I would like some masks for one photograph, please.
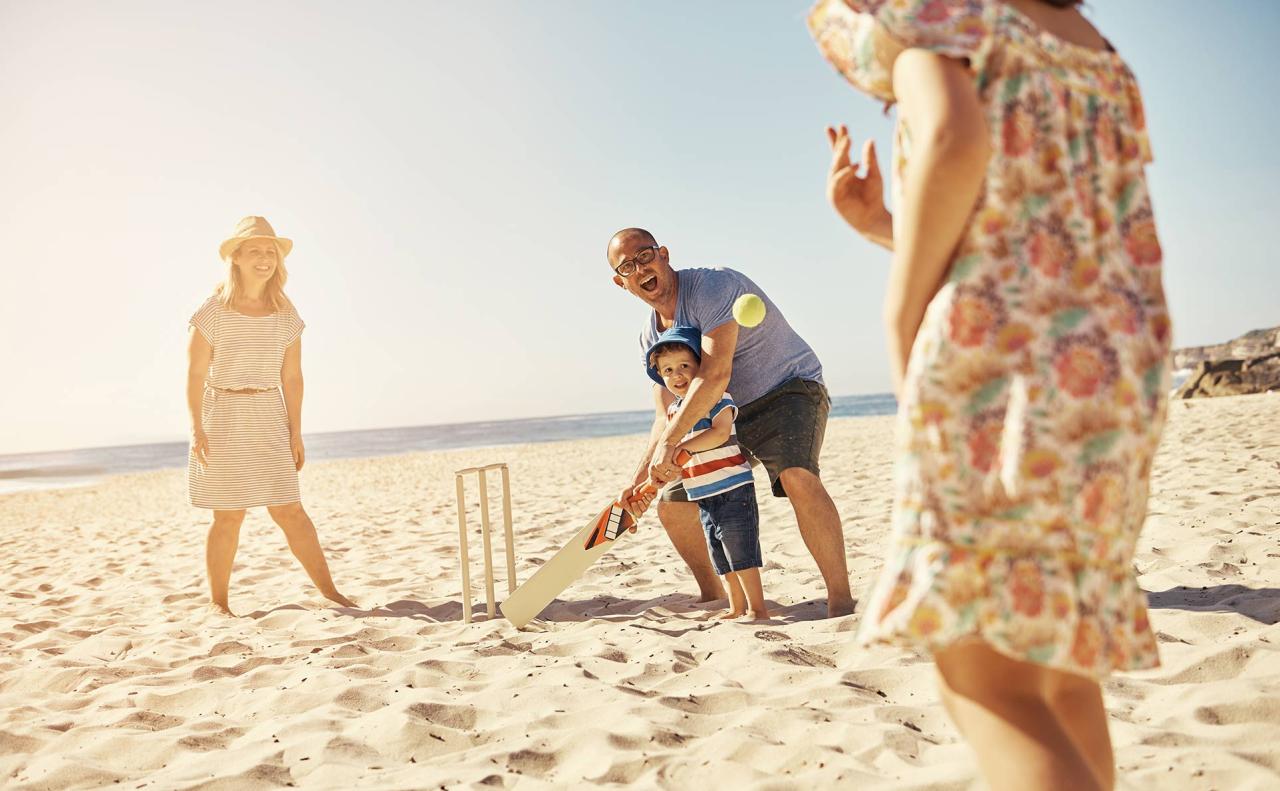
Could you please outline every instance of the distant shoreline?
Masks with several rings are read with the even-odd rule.
[[[653,413],[647,409],[632,411],[503,420],[316,433],[305,435],[308,461],[394,456],[407,453],[489,447],[644,434],[650,429]],[[187,443],[181,441],[4,455],[0,457],[0,496],[21,491],[42,490],[89,485],[107,476],[180,468],[187,466]],[[894,414],[897,403],[891,394],[879,394],[833,397],[831,419]]]

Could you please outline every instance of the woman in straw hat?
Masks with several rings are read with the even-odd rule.
[[[300,420],[303,392],[300,335],[305,325],[283,291],[287,276],[284,260],[292,248],[292,240],[277,236],[265,218],[253,216],[242,219],[231,236],[220,245],[220,255],[228,265],[225,279],[190,319],[189,364],[187,395],[192,427],[189,461],[189,494],[192,505],[214,511],[206,552],[212,607],[229,615],[228,585],[246,508],[263,506],[284,532],[290,548],[323,596],[345,606],[356,606],[335,588],[313,523],[300,503],[298,472],[305,462]]]

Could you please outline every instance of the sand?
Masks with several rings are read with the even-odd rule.
[[[233,620],[207,612],[203,557],[206,514],[186,506],[183,471],[120,476],[86,488],[20,493],[0,499],[0,785],[7,788],[544,788],[615,784],[668,788],[968,788],[977,785],[975,764],[936,700],[932,664],[908,650],[859,647],[851,640],[858,616],[826,620],[822,586],[785,500],[762,497],[764,589],[778,616],[770,623],[721,622],[691,598],[692,582],[652,515],[524,632],[484,615],[478,520],[472,507],[475,622],[462,625],[453,469],[504,460],[512,471],[518,577],[527,576],[614,494],[636,460],[643,439],[631,437],[309,464],[302,487],[340,587],[365,609],[337,609],[316,595],[263,511],[247,518],[232,584]],[[1280,395],[1174,403],[1154,478],[1151,515],[1135,562],[1150,596],[1164,664],[1159,670],[1117,677],[1105,686],[1122,788],[1261,789],[1280,785]],[[891,502],[891,417],[833,420],[823,458],[824,476],[843,517],[854,591],[863,591],[877,569]]]

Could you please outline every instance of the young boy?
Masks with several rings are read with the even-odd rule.
[[[738,409],[726,391],[722,397],[682,440],[679,447],[693,454],[683,465],[682,478],[689,500],[697,503],[711,558],[729,593],[730,609],[720,618],[738,618],[749,612],[754,619],[769,619],[760,577],[761,556],[758,511],[751,467],[736,441],[733,422]],[[676,398],[667,411],[668,420],[680,406],[700,366],[700,332],[694,327],[674,326],[661,334],[647,354],[649,376],[664,385]]]

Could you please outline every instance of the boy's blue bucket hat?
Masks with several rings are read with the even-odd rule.
[[[663,379],[658,373],[656,367],[649,362],[653,352],[658,346],[668,343],[677,343],[687,346],[700,363],[701,357],[701,334],[698,328],[685,325],[674,325],[661,333],[657,339],[645,353],[646,371],[649,377],[659,385],[664,385]]]

